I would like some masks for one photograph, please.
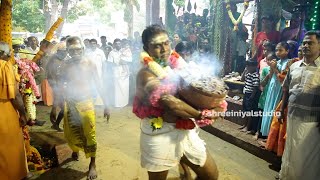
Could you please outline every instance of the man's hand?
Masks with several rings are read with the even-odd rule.
[[[110,112],[108,108],[105,108],[104,111],[104,117],[107,118],[107,122],[109,122],[110,116]]]
[[[19,121],[20,127],[26,126],[27,123],[27,119],[25,115],[20,115]]]
[[[277,116],[278,120],[279,123],[282,124],[284,119],[284,112],[283,111],[279,111],[280,115]]]

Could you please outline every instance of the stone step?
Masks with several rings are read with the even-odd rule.
[[[243,149],[256,156],[270,163],[278,169],[280,165],[281,161],[280,157],[276,156],[276,154],[265,149],[261,147],[258,143],[258,141],[253,138],[253,135],[247,134],[244,132],[240,132],[239,128],[242,126],[227,120],[220,120],[216,122],[211,126],[207,126],[202,128],[204,130],[209,133],[222,139]]]

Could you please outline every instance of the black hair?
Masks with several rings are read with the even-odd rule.
[[[67,38],[68,37],[63,37],[59,40],[61,41],[65,41]]]
[[[100,39],[106,39],[106,36],[101,36]]]
[[[290,50],[290,46],[287,42],[283,41],[282,42],[278,42],[280,43],[276,44],[281,46],[286,50]]]
[[[311,30],[307,32],[306,31],[305,36],[309,35],[307,36],[315,35],[319,43],[320,43],[320,31],[318,30]]]
[[[246,60],[246,65],[249,66],[257,66],[258,63],[257,60],[258,59],[252,58],[250,59],[247,61]]]
[[[75,41],[79,41],[79,42],[81,45],[82,47],[83,45],[80,37],[76,36],[71,36],[67,38],[66,41],[66,45],[68,48],[68,45],[75,43],[77,42]]]
[[[90,39],[89,42],[92,43],[93,42],[98,43],[96,39]]]
[[[289,44],[290,48],[288,56],[288,58],[292,59],[291,58],[299,57],[298,56],[298,50],[299,46],[298,42],[292,40],[288,40],[287,43]]]
[[[121,40],[118,38],[114,39],[114,42],[112,43],[120,42],[121,44]]]
[[[191,43],[186,41],[181,41],[183,42],[179,42],[175,47],[175,51],[179,54],[180,54],[184,52],[190,52],[190,54],[192,54],[194,50]]]
[[[275,44],[271,43],[273,42],[267,41],[263,43],[263,46],[271,49],[271,51],[274,51],[275,49]]]
[[[146,28],[143,32],[142,34],[142,38],[143,48],[146,52],[147,50],[147,48],[148,44],[152,38],[156,35],[164,33],[167,34],[167,31],[161,27],[161,26],[157,24],[152,24],[154,25],[151,25],[147,27]]]
[[[269,56],[270,57],[273,59],[277,59],[277,57],[275,53],[273,52],[269,53],[268,53],[266,57],[267,60]]]

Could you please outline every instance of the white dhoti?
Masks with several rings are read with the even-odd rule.
[[[125,107],[129,102],[129,69],[127,65],[120,65],[122,66],[117,66],[113,68],[114,76],[114,101],[115,99],[114,106],[117,107]]]
[[[205,143],[198,135],[200,129],[196,128],[189,130],[182,130],[176,129],[174,123],[169,123],[163,122],[163,128],[153,131],[150,120],[148,119],[141,120],[140,148],[141,150],[141,166],[151,172],[158,172],[168,170],[173,167],[178,165],[182,156],[185,155],[187,159],[195,165],[204,166],[207,157]]]
[[[320,145],[319,141],[320,135],[318,124],[317,116],[313,116],[307,111],[302,111],[297,108],[289,107],[287,126],[287,137],[285,146],[285,150],[282,158],[282,162],[280,174],[280,180],[312,180],[319,179],[320,175]]]

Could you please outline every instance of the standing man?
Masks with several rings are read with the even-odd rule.
[[[129,48],[123,49],[121,49],[121,40],[119,39],[115,39],[114,42],[114,48],[110,53],[108,57],[108,62],[112,64],[113,83],[114,93],[114,106],[117,107],[125,107],[129,102],[129,75],[130,77],[129,63],[132,62],[132,54]]]
[[[95,39],[91,39],[90,42],[90,48],[86,53],[86,55],[91,59],[88,59],[92,61],[92,62],[96,67],[100,83],[103,85],[103,64],[105,63],[106,59],[105,54],[102,50],[98,48],[97,40]],[[103,105],[103,103],[97,92],[97,90],[95,90],[97,94],[95,97],[95,105]]]
[[[84,48],[79,37],[73,37],[67,38],[66,44],[68,53],[71,58],[67,60],[62,69],[62,79],[64,84],[64,88],[63,92],[65,101],[64,132],[66,140],[73,151],[72,156],[75,160],[78,160],[78,154],[79,150],[84,150],[86,157],[91,159],[89,167],[88,179],[96,179],[97,176],[95,160],[97,147],[96,135],[95,114],[93,98],[94,95],[93,88],[97,89],[104,102],[104,115],[109,121],[110,114],[101,85],[95,64],[94,64],[84,56]]]
[[[52,128],[60,132],[64,131],[58,126],[63,118],[64,114],[63,99],[62,91],[61,91],[63,87],[60,76],[61,76],[61,68],[67,55],[66,47],[66,43],[64,42],[60,42],[57,46],[57,51],[49,60],[46,67],[47,78],[53,92],[53,104],[52,109],[50,115],[50,120],[52,124],[51,128]],[[56,112],[58,107],[60,107],[60,111],[57,117]]]
[[[284,180],[319,179],[320,175],[319,166],[320,168],[320,142],[319,144],[320,134],[320,85],[320,35],[320,31],[310,31],[306,33],[302,43],[302,48],[304,56],[302,60],[296,62],[291,65],[283,85],[283,102],[280,111],[282,115],[278,118],[282,121],[285,108],[288,104],[287,132],[287,136],[284,153],[282,159],[282,164],[280,174],[280,179]]]
[[[137,77],[137,91],[133,107],[133,112],[141,119],[141,132],[140,136],[141,158],[141,163],[142,167],[147,169],[150,180],[165,180],[167,176],[169,169],[178,165],[180,161],[189,166],[197,175],[199,179],[212,180],[218,179],[218,171],[215,163],[211,156],[206,150],[204,141],[200,139],[198,132],[198,128],[195,127],[183,129],[176,129],[176,121],[181,118],[184,123],[190,121],[189,118],[201,119],[203,118],[212,119],[216,118],[212,110],[207,110],[208,113],[204,113],[197,110],[187,104],[182,100],[178,98],[174,88],[175,84],[170,83],[170,80],[174,80],[169,76],[163,80],[156,75],[158,71],[149,66],[140,70]],[[145,58],[154,61],[162,68],[160,69],[173,65],[168,62],[171,52],[169,38],[167,32],[158,25],[151,25],[145,29],[142,35],[143,48],[149,56]]]

